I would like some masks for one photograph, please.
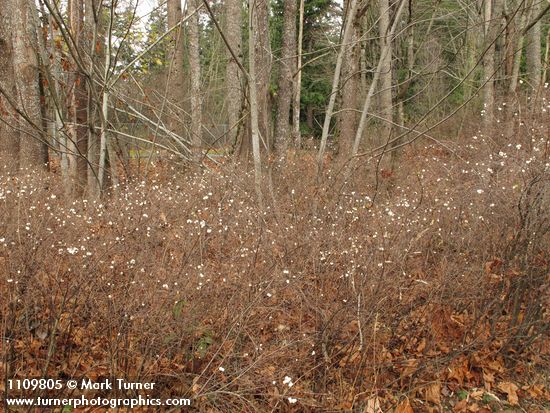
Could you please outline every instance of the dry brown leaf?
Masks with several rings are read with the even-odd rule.
[[[400,403],[398,405],[394,411],[394,413],[414,413],[414,411],[410,404],[409,400],[407,398]]]
[[[502,358],[497,358],[497,359],[489,361],[482,367],[487,368],[488,368],[495,372],[502,373],[505,371],[504,362]]]
[[[464,379],[468,377],[469,374],[468,363],[467,359],[463,358],[462,359],[456,360],[450,368],[449,366],[447,377],[448,380],[454,380],[460,385],[464,384]]]
[[[374,397],[367,400],[367,404],[364,413],[384,413],[381,409],[380,404],[378,397]]]
[[[439,405],[441,404],[440,391],[441,393],[441,384],[439,383],[434,383],[432,384],[426,388],[425,395],[426,401],[430,402],[434,404]]]
[[[422,339],[418,346],[417,347],[416,352],[418,353],[422,353],[426,347],[426,340],[427,339],[423,338]]]
[[[526,386],[522,387],[523,390],[527,391],[530,397],[536,399],[540,397],[544,396],[545,391],[544,393],[545,385],[543,384],[532,384],[534,385]]]
[[[401,374],[406,377],[410,376],[415,372],[416,372],[418,364],[418,360],[416,359],[407,359],[409,360],[405,360],[402,364],[402,369]]]
[[[519,401],[517,393],[518,387],[516,384],[509,382],[502,382],[498,384],[497,388],[504,393],[506,393],[508,398],[508,402],[512,405],[518,405]]]
[[[480,389],[472,391],[469,395],[469,397],[476,400],[480,400],[482,399],[484,394],[485,394],[485,391],[481,389]]]
[[[199,378],[197,377],[195,377],[192,382],[192,389],[191,389],[194,394],[198,394],[200,391],[201,387],[198,382],[199,382]]]
[[[492,385],[494,383],[495,379],[494,374],[484,369],[483,372],[483,376],[485,387],[488,391],[491,391]]]
[[[455,405],[453,408],[453,412],[457,413],[462,412],[466,409],[468,404],[468,400],[466,399],[464,399],[455,404]]]

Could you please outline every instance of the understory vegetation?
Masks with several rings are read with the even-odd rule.
[[[549,329],[550,183],[547,101],[542,98],[535,112],[501,105],[491,133],[482,133],[467,125],[460,138],[431,140],[423,138],[404,149],[394,169],[366,155],[357,158],[353,175],[343,172],[347,166],[328,159],[321,182],[315,178],[315,153],[305,150],[290,152],[285,167],[274,169],[263,212],[257,205],[253,174],[223,158],[200,171],[183,171],[168,159],[157,159],[137,177],[122,182],[103,200],[70,199],[64,195],[57,175],[30,171],[20,175],[0,174],[0,333],[3,337],[0,373],[3,378],[36,377],[89,379],[124,378],[133,382],[154,382],[158,397],[191,397],[193,412],[253,412],[276,411],[439,412],[546,411],[548,404]]]

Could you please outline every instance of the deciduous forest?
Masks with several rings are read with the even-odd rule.
[[[379,413],[452,412],[547,412],[550,408],[550,79],[550,1],[539,0],[0,0],[0,410],[8,412],[54,411],[341,412]],[[187,399],[186,407],[150,404],[152,399]],[[136,384],[110,388],[118,380]]]

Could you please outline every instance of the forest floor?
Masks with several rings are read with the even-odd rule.
[[[343,182],[342,165],[328,161],[322,181],[317,185],[313,152],[292,153],[284,170],[274,171],[271,185],[265,185],[266,208],[259,211],[251,174],[238,167],[179,174],[177,164],[156,161],[145,179],[129,180],[102,201],[66,199],[56,176],[0,175],[0,316],[2,340],[0,372],[0,398],[21,394],[7,388],[6,380],[43,377],[58,379],[85,378],[98,382],[111,377],[155,384],[155,397],[189,397],[194,412],[317,412],[350,411],[367,413],[456,412],[541,412],[550,410],[549,365],[550,155],[547,124],[538,118],[513,120],[489,136],[471,134],[458,140],[408,146],[393,169],[378,169],[376,161],[361,158],[351,178]],[[136,397],[137,391],[86,390],[85,397]],[[83,391],[62,389],[51,395],[78,397]]]

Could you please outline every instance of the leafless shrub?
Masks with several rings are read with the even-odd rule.
[[[434,382],[452,391],[488,380],[480,371],[505,377],[507,361],[530,357],[531,349],[547,340],[548,323],[549,167],[546,117],[539,116],[527,127],[517,126],[525,120],[513,117],[505,124],[521,131],[513,136],[470,136],[441,148],[435,144],[408,148],[395,171],[380,177],[393,182],[371,203],[376,185],[372,177],[356,173],[341,194],[334,190],[339,168],[334,164],[322,192],[316,191],[313,155],[296,154],[274,180],[275,202],[260,212],[255,203],[253,176],[240,169],[210,171],[179,177],[169,163],[152,169],[147,182],[128,182],[103,201],[69,200],[56,190],[56,176],[0,176],[0,275],[3,377],[33,376],[91,378],[115,377],[156,382],[159,396],[191,396],[198,411],[312,410],[336,407],[344,409],[364,408],[376,396],[389,409],[404,394],[426,402],[427,386]],[[318,204],[315,216],[312,212],[314,198]]]

